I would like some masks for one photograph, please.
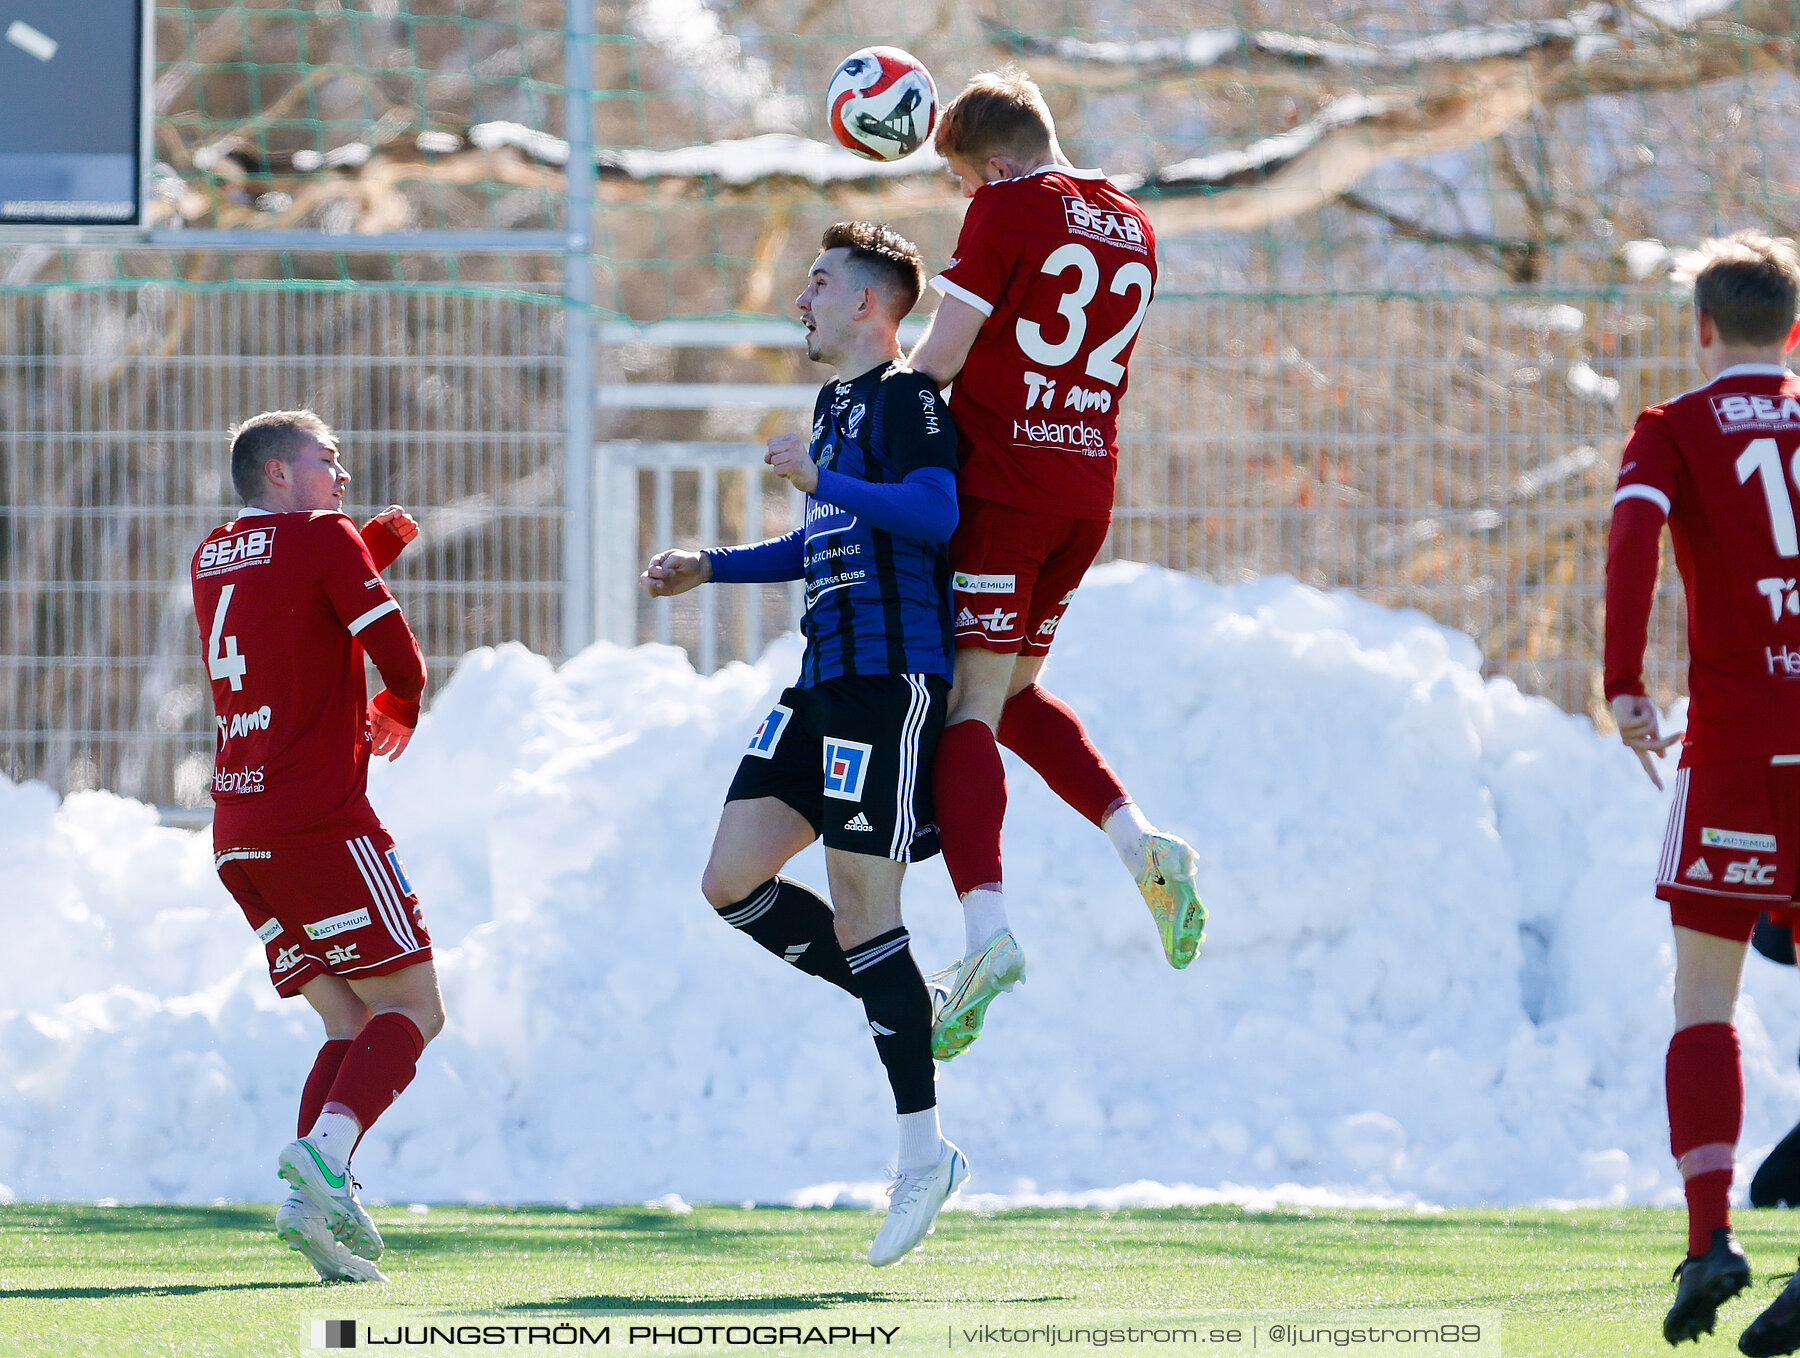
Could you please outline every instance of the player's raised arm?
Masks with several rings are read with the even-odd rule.
[[[384,572],[411,542],[416,539],[420,531],[417,521],[400,505],[390,505],[387,509],[376,515],[362,525],[360,535],[378,570]]]

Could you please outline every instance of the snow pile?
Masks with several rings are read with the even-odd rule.
[[[978,1203],[1673,1201],[1661,1092],[1671,964],[1666,913],[1650,894],[1666,806],[1617,741],[1479,671],[1473,643],[1422,618],[1275,578],[1229,588],[1150,568],[1115,564],[1094,574],[1064,622],[1049,682],[1075,705],[1149,813],[1197,845],[1213,919],[1203,957],[1183,974],[1165,966],[1144,908],[1104,839],[1013,763],[1006,847],[1014,923],[1029,956],[1029,983],[994,1005],[984,1039],[940,1074],[945,1125],[972,1159]],[[451,1024],[357,1157],[370,1194],[391,1199],[865,1201],[892,1146],[891,1104],[856,1002],[764,954],[716,920],[696,890],[719,801],[747,736],[798,663],[791,639],[760,662],[701,679],[672,649],[595,647],[558,670],[517,647],[471,653],[435,703],[403,761],[379,770],[372,795],[398,840],[437,942]],[[150,810],[109,796],[0,784],[0,853],[7,865],[9,946],[0,957],[0,1182],[26,1198],[266,1199],[318,1029],[303,1005],[273,999],[254,940],[212,875],[206,838],[157,827]],[[1750,1164],[1800,1113],[1800,990],[1787,972],[1753,958],[1740,1022],[1751,1100],[1742,1150]],[[923,964],[947,964],[961,944],[960,920],[941,864],[910,873],[906,904]],[[822,883],[816,847],[793,870]]]

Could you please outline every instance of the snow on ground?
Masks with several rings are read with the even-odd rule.
[[[1117,564],[1096,572],[1071,609],[1049,671],[1150,813],[1198,846],[1212,921],[1203,957],[1183,974],[1165,966],[1145,909],[1104,839],[1014,763],[1005,849],[1014,923],[1029,957],[1029,983],[993,1006],[984,1038],[940,1075],[944,1123],[974,1163],[973,1203],[1441,1203],[1678,1199],[1661,1104],[1671,962],[1666,914],[1650,893],[1666,806],[1616,739],[1480,673],[1474,644],[1422,617],[1275,578],[1227,587],[1152,568]],[[673,649],[596,646],[558,670],[516,646],[470,653],[437,699],[403,760],[377,770],[371,795],[396,836],[436,938],[451,1024],[358,1155],[358,1173],[376,1198],[463,1201],[871,1201],[892,1147],[891,1105],[856,1003],[765,954],[718,922],[696,890],[718,804],[744,742],[799,660],[791,639],[760,661],[699,678]],[[159,827],[150,809],[111,796],[0,783],[10,945],[0,956],[0,1183],[26,1198],[265,1199],[319,1031],[303,1005],[273,998],[255,941],[211,873],[207,837]],[[1800,984],[1756,957],[1739,1017],[1750,1095],[1740,1179],[1800,1112]],[[905,897],[920,960],[942,966],[960,946],[960,920],[941,864],[912,872]],[[794,870],[822,882],[816,848]]]

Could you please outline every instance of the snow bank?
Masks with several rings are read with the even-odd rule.
[[[1420,616],[1274,579],[1227,587],[1151,568],[1115,564],[1094,574],[1064,623],[1049,681],[1076,706],[1150,814],[1197,844],[1213,919],[1202,959],[1182,974],[1163,963],[1146,912],[1104,839],[1015,764],[1005,850],[1015,926],[1029,955],[1030,981],[991,1010],[987,1035],[939,1079],[945,1124],[975,1165],[975,1203],[1675,1201],[1661,1095],[1671,967],[1667,919],[1649,889],[1666,806],[1618,742],[1502,681],[1483,682],[1473,644]],[[395,834],[437,940],[451,1024],[357,1158],[372,1196],[455,1201],[867,1201],[893,1146],[888,1098],[857,1004],[735,937],[701,901],[696,886],[719,801],[746,736],[798,663],[791,639],[753,666],[698,678],[676,650],[597,646],[557,670],[516,646],[466,656],[400,764],[378,770],[372,796]],[[56,800],[40,786],[0,784],[0,853],[7,865],[10,945],[0,957],[0,1183],[28,1198],[266,1199],[318,1028],[302,1005],[274,1000],[253,939],[211,873],[206,838],[159,827],[149,809],[101,793]],[[1750,1164],[1800,1113],[1800,985],[1754,957],[1740,1020],[1751,1099],[1742,1152]],[[936,862],[909,875],[906,905],[927,967],[952,960],[961,931],[946,875]],[[795,869],[823,881],[816,848]]]

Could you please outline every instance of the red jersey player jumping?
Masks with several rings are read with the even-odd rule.
[[[1783,363],[1799,339],[1800,260],[1790,245],[1750,231],[1706,242],[1683,267],[1693,277],[1698,365],[1707,385],[1642,412],[1624,448],[1608,545],[1604,685],[1622,736],[1660,787],[1650,756],[1678,738],[1659,736],[1656,707],[1645,694],[1642,667],[1663,523],[1667,521],[1685,591],[1690,655],[1689,717],[1655,892],[1670,905],[1675,943],[1674,1024],[1665,1071],[1671,1147],[1683,1178],[1688,1209],[1688,1247],[1663,1333],[1671,1345],[1712,1332],[1718,1307],[1750,1284],[1750,1267],[1730,1228],[1728,1197],[1744,1103],[1742,1067],[1733,1017],[1746,943],[1765,909],[1786,923],[1800,886],[1800,529],[1794,504],[1800,492],[1800,381]],[[1800,1274],[1796,1276],[1739,1339],[1745,1355],[1790,1354],[1800,1348]]]
[[[266,948],[271,978],[280,996],[304,996],[324,1022],[326,1040],[303,1087],[296,1140],[279,1152],[280,1175],[296,1190],[277,1212],[278,1236],[311,1261],[322,1279],[380,1280],[381,1236],[357,1197],[348,1164],[358,1139],[412,1079],[422,1049],[444,1024],[429,935],[392,841],[364,793],[371,754],[399,757],[416,726],[426,673],[417,641],[379,573],[419,531],[405,511],[394,506],[358,530],[340,509],[349,480],[330,429],[310,410],[258,414],[232,431],[231,475],[245,506],[236,519],[207,535],[191,567],[195,611],[216,714],[215,867]],[[387,685],[373,700],[365,697],[365,651]]]
[[[1001,886],[1001,834],[1007,792],[999,743],[1026,760],[1062,799],[1106,831],[1152,909],[1169,963],[1184,968],[1196,955],[1207,915],[1193,887],[1194,853],[1183,840],[1156,831],[1093,745],[1075,713],[1036,682],[1058,624],[1109,530],[1117,462],[1117,423],[1132,350],[1154,290],[1157,266],[1153,229],[1140,207],[1097,170],[1075,169],[1059,150],[1053,119],[1034,81],[1012,68],[978,75],[946,108],[933,139],[970,201],[952,261],[930,284],[943,298],[910,362],[941,385],[955,380],[949,405],[962,440],[958,528],[951,544],[957,644],[954,685],[933,781],[942,852],[965,911],[966,952],[959,964],[939,976],[934,1054],[953,1058],[978,1036],[988,1002],[1024,977],[1024,960],[1007,923]]]

